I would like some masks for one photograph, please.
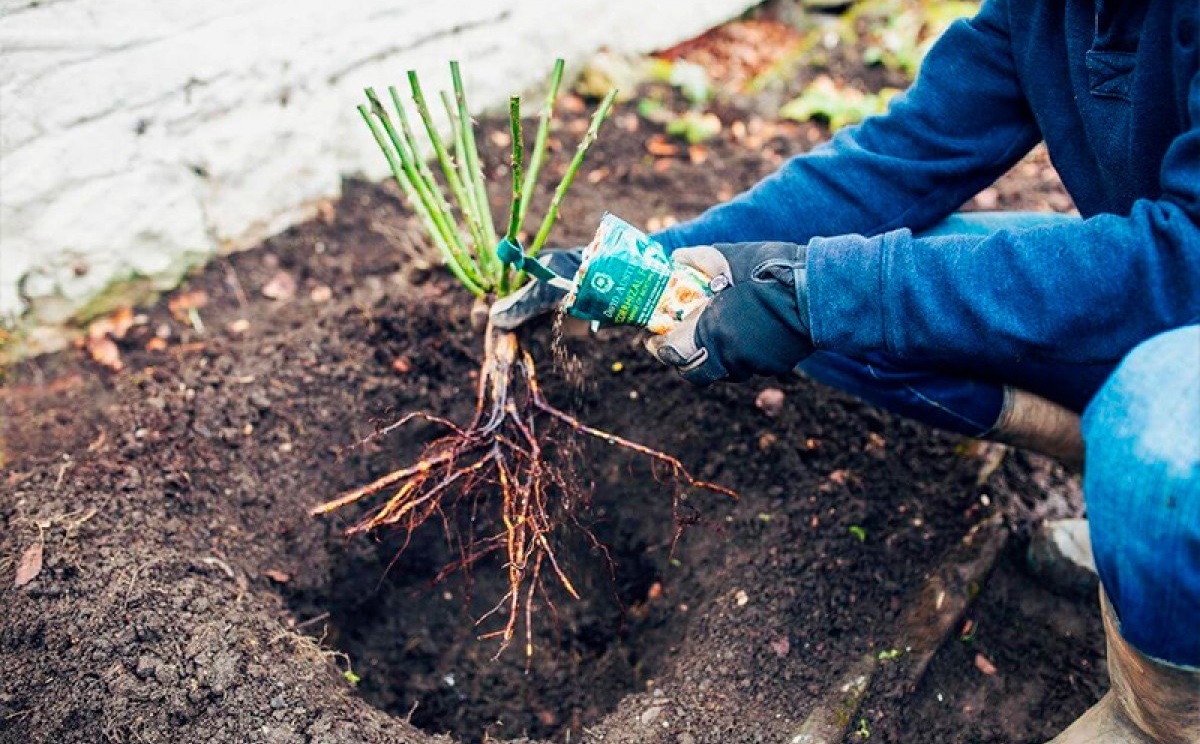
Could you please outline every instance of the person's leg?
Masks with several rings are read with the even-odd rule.
[[[1107,642],[1107,663],[1111,687],[1107,694],[1050,744],[1129,744],[1133,742],[1200,743],[1200,325],[1163,333],[1139,345],[1125,358],[1085,411],[1083,422],[1087,456],[1084,490],[1091,526],[1091,540],[1101,579],[1101,610]]]
[[[1178,665],[1200,667],[1200,325],[1164,333],[1139,345],[1124,360],[1085,411],[1083,426],[1087,459],[1084,486],[1094,553],[1100,579],[1115,609],[1122,636],[1144,654]]]

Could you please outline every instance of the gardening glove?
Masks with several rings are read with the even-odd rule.
[[[807,289],[806,246],[775,242],[764,242],[681,248],[670,256],[677,265],[688,265],[711,278],[712,300],[683,319],[676,328],[660,336],[649,337],[646,349],[663,363],[674,367],[687,380],[702,387],[721,380],[742,382],[754,375],[781,375],[791,372],[799,362],[815,351],[810,330]]]
[[[505,330],[513,330],[536,318],[555,311],[567,292],[545,282],[531,279],[522,288],[493,304],[490,311],[490,318],[495,327]],[[582,247],[570,250],[552,250],[541,254],[537,259],[554,272],[569,279],[573,278],[582,262]]]

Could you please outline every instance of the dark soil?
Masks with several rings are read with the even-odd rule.
[[[75,352],[37,359],[12,370],[0,397],[3,426],[0,667],[0,742],[424,742],[444,731],[465,742],[529,737],[564,742],[786,742],[832,683],[861,655],[891,648],[904,601],[946,551],[1030,476],[1030,460],[1013,456],[982,489],[975,485],[981,462],[956,452],[959,440],[895,418],[806,380],[786,383],[783,413],[769,418],[753,405],[762,383],[696,392],[647,359],[633,333],[618,330],[568,342],[587,383],[575,384],[550,362],[548,328],[529,335],[552,400],[585,421],[681,456],[697,474],[739,490],[738,503],[697,491],[685,503],[699,519],[673,548],[672,492],[636,457],[587,441],[572,460],[593,498],[574,513],[609,547],[612,563],[578,534],[562,547],[582,601],[555,596],[556,613],[543,606],[531,665],[516,647],[494,661],[495,644],[477,642],[472,620],[503,594],[495,564],[432,586],[431,579],[452,555],[433,527],[397,557],[396,536],[347,539],[340,532],[356,514],[309,519],[310,506],[412,460],[435,430],[417,426],[357,449],[349,446],[401,412],[421,408],[462,420],[468,415],[481,340],[469,325],[469,299],[442,275],[401,267],[397,241],[414,230],[392,187],[347,183],[344,197],[318,219],[205,269],[186,288],[206,291],[202,334],[157,304],[121,343],[125,371],[105,373]],[[969,614],[975,635],[948,643],[914,692],[881,678],[863,708],[860,728],[884,743],[1044,741],[1095,700],[1104,684],[1098,615],[1089,604],[1048,594],[1023,573],[1016,539]],[[707,146],[702,163],[647,156],[642,142],[658,131],[625,109],[616,114],[564,208],[560,244],[582,243],[605,209],[638,223],[688,216],[743,187],[826,133],[813,125],[752,124]],[[1036,158],[1005,179],[994,195],[998,206],[1033,208],[1060,189]],[[17,561],[40,540],[45,564],[31,584],[12,587]],[[282,270],[299,284],[294,298],[268,301],[260,289]],[[576,117],[559,132],[558,169],[583,122]],[[500,199],[502,148],[492,144],[485,153]],[[170,332],[166,351],[145,350],[159,330]],[[980,653],[996,667],[993,675],[979,670]]]

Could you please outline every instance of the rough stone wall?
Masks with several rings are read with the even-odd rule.
[[[746,0],[391,0],[0,0],[0,321],[20,327],[44,348],[61,336],[50,329],[148,291],[172,286],[187,268],[216,253],[248,245],[307,215],[320,199],[336,195],[343,174],[384,177],[384,163],[353,109],[364,86],[402,82],[405,69],[418,68],[431,90],[446,86],[445,60],[460,59],[474,108],[495,105],[511,92],[539,84],[556,55],[577,62],[601,45],[620,50],[649,50],[692,36],[753,4]]]

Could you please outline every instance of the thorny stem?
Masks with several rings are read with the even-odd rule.
[[[419,156],[409,128],[405,127],[406,138],[398,133],[389,115],[372,88],[367,88],[366,93],[371,105],[371,111],[382,124],[399,159],[403,173],[415,191],[437,227],[461,273],[470,277],[474,285],[481,290],[476,294],[483,294],[491,288],[490,283],[483,279],[468,255],[460,233],[438,185]]]
[[[427,232],[441,253],[444,261],[458,280],[469,290],[478,297],[485,296],[485,291],[473,276],[469,275],[457,261],[454,249],[450,245],[444,234],[444,225],[439,223],[426,200],[421,196],[414,182],[410,178],[398,153],[392,150],[378,124],[373,118],[365,105],[358,105],[358,110],[388,162],[394,177],[404,192],[410,205],[418,215]]]
[[[539,116],[539,124],[534,146],[522,189],[522,201],[519,220],[523,224],[530,206],[542,164],[547,150],[550,127],[564,69],[564,60],[560,58],[555,60],[549,88],[545,102]]]
[[[400,130],[408,155],[414,164],[425,188],[434,200],[445,221],[447,228],[453,230],[458,249],[464,256],[468,255],[452,211],[447,200],[421,152],[401,98],[395,86],[389,86],[388,90],[400,124]],[[441,140],[434,140],[439,145]],[[475,270],[477,276],[482,276]]]
[[[451,60],[450,67],[453,87],[459,114],[459,121],[466,147],[464,152],[475,195],[475,208],[484,227],[485,243],[486,249],[480,249],[481,266],[489,273],[494,271],[499,262],[492,249],[496,242],[494,223],[492,217],[485,183],[474,135],[474,127],[469,111],[459,66],[457,60]]]
[[[470,174],[465,153],[467,148],[465,137],[467,133],[459,119],[457,109],[449,93],[441,90],[440,95],[444,107],[452,126],[454,149],[454,161],[460,182],[464,184],[464,191],[470,203],[466,206],[473,211],[475,210],[474,200],[475,196],[473,181]]]
[[[370,106],[358,108],[387,160],[393,174],[449,269],[481,302],[490,295],[502,297],[524,281],[524,274],[511,275],[495,254],[496,236],[485,180],[459,65],[450,61],[453,96],[443,92],[440,97],[451,126],[451,147],[439,136],[416,72],[407,73],[413,100],[444,179],[465,225],[461,232],[454,209],[422,153],[406,109],[396,87],[388,87],[399,124],[398,128],[372,88],[365,89]],[[564,67],[562,59],[555,62],[528,168],[515,168],[507,236],[515,240],[523,226],[548,148],[550,128]],[[531,255],[543,247],[559,215],[564,198],[614,101],[616,90],[603,99],[552,197],[551,203],[528,250]],[[514,144],[521,149],[522,167],[524,144],[517,100],[516,118],[513,122]]]
[[[461,179],[434,123],[416,72],[409,70],[408,77],[413,101],[434,149],[435,155],[448,184],[461,210],[477,248],[485,244],[486,238],[479,217],[474,208],[474,200],[467,194],[465,182]],[[391,88],[397,109],[403,108],[395,93]],[[458,126],[457,122],[452,119],[452,130],[457,137]]]
[[[589,126],[552,198],[550,205],[541,225],[529,249],[531,255],[536,254],[545,243],[557,219],[561,203],[588,151],[598,134],[600,126],[606,118],[612,106],[618,91],[613,88],[604,98],[592,117]]]
[[[512,197],[509,221],[505,239],[515,244],[518,240],[522,221],[522,206],[523,134],[520,110],[520,98],[514,95],[510,100],[510,123],[512,143],[511,150]],[[501,270],[498,293],[502,296],[508,293],[508,267],[504,266]]]
[[[512,142],[511,151],[512,199],[510,213],[510,218],[506,235],[506,239],[516,242],[521,226],[521,221],[523,198],[522,189],[523,153],[523,134],[520,110],[520,99],[517,95],[510,98],[510,122]]]

